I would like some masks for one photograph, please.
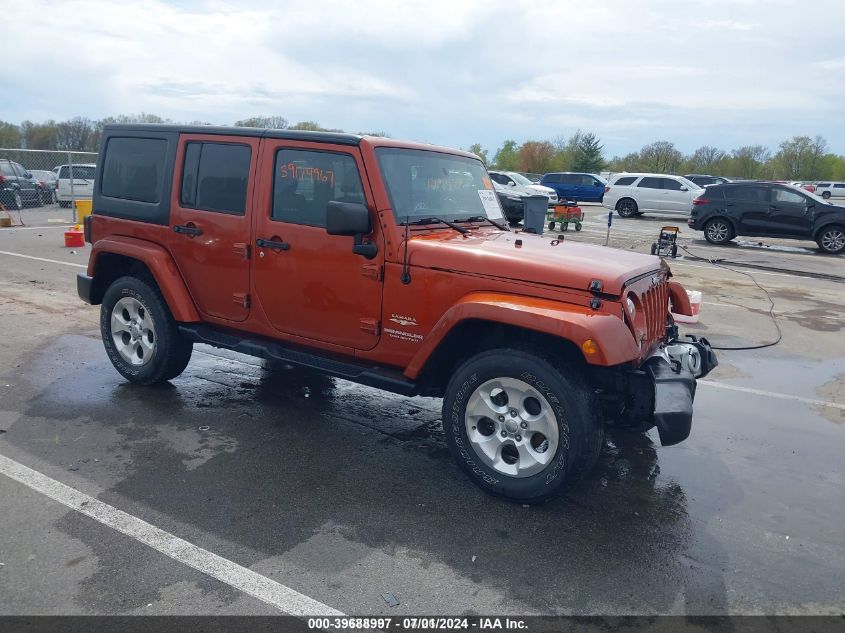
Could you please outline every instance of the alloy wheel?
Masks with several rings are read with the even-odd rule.
[[[151,315],[140,301],[133,297],[122,297],[114,306],[111,316],[111,334],[115,347],[123,360],[134,366],[143,366],[152,360],[156,347],[156,337],[154,325]]]
[[[822,248],[826,251],[836,253],[845,249],[845,230],[838,228],[834,228],[826,231],[822,234],[820,240]]]

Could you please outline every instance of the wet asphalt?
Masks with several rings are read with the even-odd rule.
[[[766,350],[722,353],[723,367],[699,387],[692,437],[678,447],[660,448],[656,434],[610,433],[597,469],[562,498],[539,507],[525,507],[489,497],[472,486],[451,461],[440,427],[440,401],[398,396],[199,345],[186,372],[170,384],[154,388],[130,386],[111,368],[98,338],[95,310],[74,312],[75,327],[59,322],[73,298],[55,284],[72,271],[48,264],[41,270],[4,258],[7,285],[0,288],[0,322],[17,351],[0,369],[0,453],[337,609],[356,614],[450,613],[465,614],[841,613],[845,607],[845,411],[818,402],[844,403],[845,352],[835,298],[842,286],[819,286],[833,318],[783,320],[786,343]],[[274,613],[272,608],[66,508],[0,474],[0,613]],[[768,316],[714,306],[697,329],[705,333],[728,331],[744,319],[762,337]],[[393,592],[401,604],[390,608],[380,594]],[[781,393],[796,398],[776,398],[747,390]],[[808,352],[808,336],[825,352]],[[7,239],[0,250],[15,250]]]

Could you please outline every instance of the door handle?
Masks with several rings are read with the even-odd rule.
[[[176,225],[173,227],[173,231],[178,234],[182,234],[186,235],[190,237],[195,237],[203,234],[203,230],[191,223],[184,225]]]
[[[256,245],[261,248],[268,248],[280,251],[285,251],[290,249],[290,244],[283,241],[275,235],[273,238],[268,240],[261,238],[256,239]]]

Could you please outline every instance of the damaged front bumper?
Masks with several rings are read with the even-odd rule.
[[[656,425],[662,446],[678,444],[690,435],[693,412],[693,403],[696,391],[697,379],[705,376],[719,363],[707,339],[689,335],[681,339],[676,339],[661,347],[637,369],[633,371],[628,382],[629,394],[629,421],[632,416],[638,427],[643,431]]]

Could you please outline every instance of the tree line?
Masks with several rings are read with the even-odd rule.
[[[578,131],[568,137],[560,135],[550,140],[530,140],[520,144],[513,140],[506,140],[490,159],[487,150],[477,143],[467,148],[496,169],[544,174],[551,171],[612,172],[703,173],[737,178],[799,180],[845,180],[845,156],[830,152],[826,140],[821,136],[795,136],[780,143],[774,152],[763,145],[749,145],[727,151],[712,145],[702,146],[689,155],[684,154],[670,141],[657,141],[643,146],[639,151],[606,159],[603,145],[595,133]],[[142,113],[109,117],[97,120],[81,117],[60,121],[50,120],[39,123],[27,120],[19,124],[0,121],[0,147],[11,148],[97,152],[104,125],[122,123],[177,123],[154,114]],[[323,127],[314,121],[302,121],[292,124],[282,115],[252,117],[234,122],[234,126],[279,129],[344,132],[340,129]],[[190,121],[187,125],[211,125],[203,121]],[[382,131],[363,133],[378,136],[390,136]]]
[[[614,173],[625,171],[684,174],[695,173],[747,179],[763,179],[796,181],[829,180],[845,181],[845,156],[830,152],[826,140],[821,136],[795,136],[780,143],[774,152],[763,145],[749,145],[727,151],[712,145],[702,146],[689,155],[683,154],[671,141],[657,141],[643,146],[639,151],[606,159],[603,147],[595,134],[578,131],[568,138],[559,136],[549,141],[527,141],[521,145],[507,139],[490,160],[487,151],[478,143],[468,149],[481,157],[484,162],[497,169],[541,174],[553,171],[569,171],[595,173],[606,171]]]
[[[101,134],[104,127],[110,124],[152,123],[163,124],[173,124],[178,122],[153,114],[142,113],[107,117],[96,121],[86,117],[76,117],[62,121],[50,120],[38,123],[28,120],[18,124],[0,121],[0,147],[42,150],[54,150],[84,152],[98,152]],[[291,125],[283,116],[259,116],[236,121],[234,127],[256,127],[278,129],[343,132],[343,130],[332,128],[325,128],[313,121],[302,121]],[[211,125],[211,123],[195,120],[184,124],[188,125]],[[390,136],[384,132],[366,132],[366,134],[380,136]]]

